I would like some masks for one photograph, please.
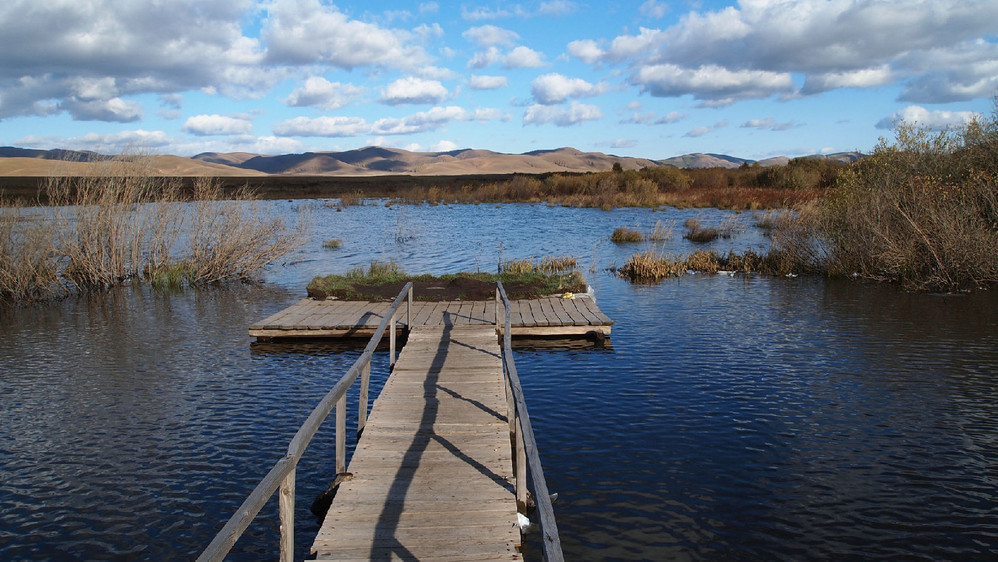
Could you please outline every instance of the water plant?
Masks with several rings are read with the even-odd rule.
[[[614,230],[610,237],[610,240],[615,243],[623,243],[640,242],[646,238],[641,231],[631,228],[625,226],[621,226],[614,229]]]
[[[323,248],[328,249],[338,249],[342,247],[342,240],[338,238],[334,238],[326,241],[323,244]]]

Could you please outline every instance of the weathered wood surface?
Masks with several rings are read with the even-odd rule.
[[[255,337],[369,337],[381,320],[388,307],[388,303],[328,300],[320,301],[307,298],[249,327],[249,335]],[[585,295],[574,299],[548,298],[510,301],[512,336],[532,335],[583,335],[594,331],[609,335],[613,321],[600,311],[593,300]],[[469,301],[423,302],[413,302],[412,326],[494,325],[495,317],[495,301]],[[400,321],[404,325],[404,310]]]
[[[512,464],[500,349],[492,324],[457,324],[457,316],[438,326],[414,326],[394,370],[373,407],[348,469],[353,478],[342,483],[311,548],[317,559],[398,560],[519,560],[519,535],[512,482]],[[477,310],[466,315],[478,316]]]

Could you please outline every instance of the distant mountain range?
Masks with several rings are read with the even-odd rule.
[[[290,175],[317,176],[365,176],[395,174],[418,175],[466,175],[557,172],[591,172],[611,169],[618,162],[625,170],[664,165],[685,168],[738,167],[755,161],[724,155],[696,153],[660,160],[615,156],[597,152],[582,152],[573,148],[534,151],[521,154],[507,154],[484,150],[463,149],[445,152],[417,152],[372,146],[354,150],[338,152],[312,152],[271,156],[239,152],[227,153],[204,153],[188,158],[176,156],[151,156],[142,161],[151,174],[192,176],[199,175],[234,176]],[[105,161],[110,157],[89,151],[53,150],[39,150],[0,146],[0,176],[74,175]],[[810,156],[848,162],[854,161],[863,155],[855,151],[834,154]],[[786,164],[790,159],[785,156],[757,162],[764,166]]]

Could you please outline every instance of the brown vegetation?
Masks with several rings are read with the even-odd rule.
[[[270,263],[296,249],[304,240],[306,220],[293,231],[285,227],[281,219],[264,212],[244,192],[242,200],[224,200],[218,183],[209,179],[196,180],[192,194],[180,181],[149,177],[135,160],[109,162],[101,175],[78,178],[50,178],[45,193],[53,207],[42,209],[11,205],[3,206],[0,217],[0,298],[14,300],[41,298],[67,288],[89,289],[106,287],[132,280],[146,280],[155,285],[209,284],[227,280],[248,280]]]

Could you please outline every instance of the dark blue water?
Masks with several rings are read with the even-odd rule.
[[[299,299],[313,274],[343,271],[374,259],[395,259],[409,272],[494,269],[498,259],[577,255],[603,310],[618,323],[606,349],[521,345],[516,356],[551,489],[560,493],[556,508],[567,559],[819,559],[864,558],[993,559],[998,553],[998,399],[998,299],[993,292],[962,296],[908,295],[891,288],[805,278],[690,276],[652,286],[630,285],[603,271],[646,245],[619,247],[604,240],[617,225],[651,229],[658,220],[678,223],[661,252],[690,252],[680,224],[689,216],[720,222],[727,213],[715,211],[584,210],[534,206],[347,207],[342,213],[316,202],[277,202],[290,219],[311,211],[315,236],[304,255],[267,273],[265,285],[167,294],[136,287],[0,313],[0,559],[193,559],[282,453],[304,417],[360,352],[351,345],[259,345],[246,336],[247,326]],[[307,507],[333,474],[332,427],[323,429],[299,468],[296,543],[303,557],[318,526]],[[277,504],[271,501],[237,545],[233,559],[272,558],[277,548]],[[746,213],[744,233],[718,243],[718,250],[766,247]],[[372,371],[378,389],[385,375],[383,352]],[[344,240],[341,250],[322,250],[321,243],[334,237]],[[349,420],[354,418],[356,396],[350,395]]]

